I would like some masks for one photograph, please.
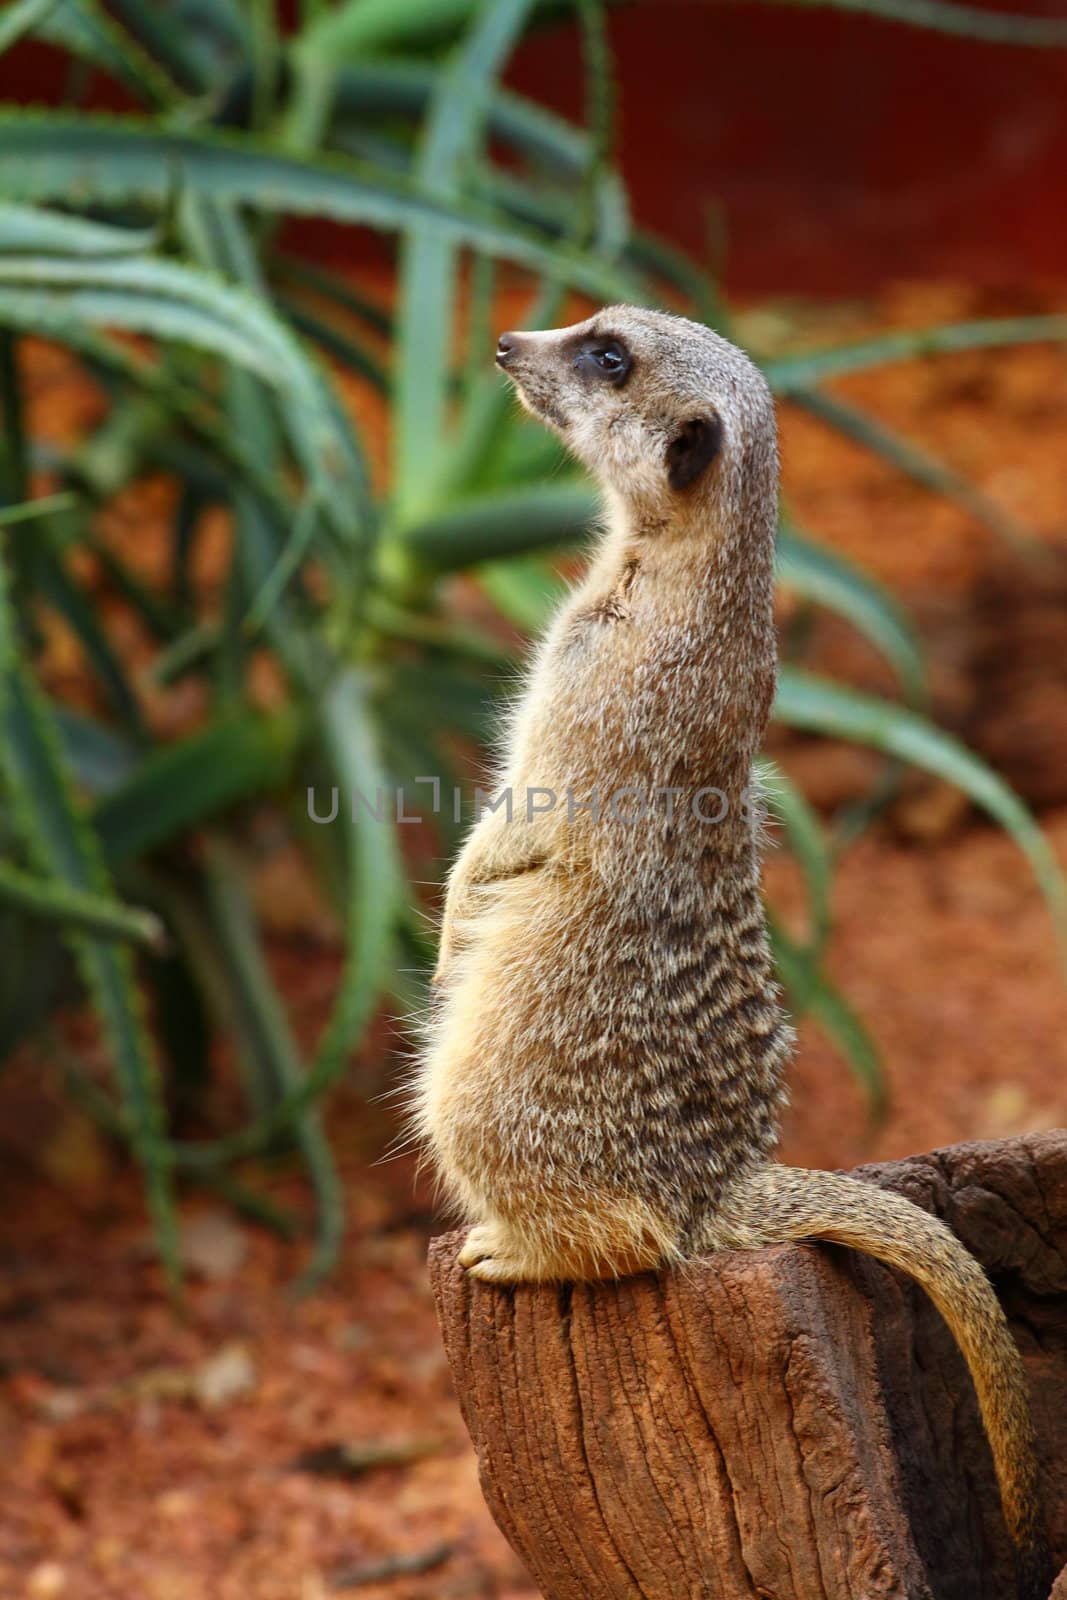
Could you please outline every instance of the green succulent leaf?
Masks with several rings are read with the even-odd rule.
[[[348,495],[362,492],[362,480],[352,483],[350,447],[322,378],[288,328],[260,299],[181,263],[150,259],[100,260],[38,255],[0,258],[0,323],[54,334],[59,339],[73,322],[98,329],[121,328],[187,344],[220,355],[253,373],[277,393],[284,410],[293,448],[313,488],[325,504],[345,507]],[[337,520],[344,526],[344,510],[337,510]]]
[[[134,734],[143,735],[144,727],[137,698],[98,614],[90,599],[72,576],[63,560],[51,551],[37,553],[38,586],[41,597],[64,619],[80,643],[88,663],[95,674],[119,717]]]
[[[104,896],[72,889],[60,882],[25,871],[0,861],[0,903],[14,907],[36,918],[71,928],[159,949],[165,940],[163,926],[153,913]]]
[[[16,0],[6,10],[0,22],[0,53],[25,36],[34,36],[68,50],[75,56],[106,72],[134,95],[136,99],[158,107],[166,107],[174,101],[174,86],[156,64],[122,28],[118,27],[95,0]]]
[[[22,523],[72,510],[77,506],[77,497],[71,492],[62,492],[6,506],[0,509],[0,528],[10,527]]]
[[[807,390],[831,378],[872,370],[880,366],[937,355],[1047,342],[1054,343],[1067,339],[1067,316],[1059,314],[941,324],[918,330],[896,332],[826,350],[771,359],[762,364],[774,391],[787,396],[797,389]]]
[[[210,1144],[187,1144],[176,1147],[179,1163],[194,1168],[213,1167],[258,1152],[301,1117],[338,1078],[348,1065],[349,1055],[381,995],[388,969],[398,919],[408,891],[400,862],[393,822],[395,799],[379,755],[379,739],[370,714],[366,685],[356,671],[349,671],[335,683],[322,709],[321,740],[338,792],[337,823],[346,830],[348,858],[346,937],[347,958],[335,1006],[306,1075],[274,1108],[243,1131]]]
[[[207,13],[202,0],[170,0],[163,6],[156,0],[109,0],[110,6],[125,29],[151,61],[159,64],[170,82],[189,95],[219,94],[242,64],[248,48],[250,30],[238,0],[209,0]]]
[[[332,313],[338,310],[363,325],[366,331],[387,339],[393,334],[394,320],[391,312],[383,303],[367,294],[338,274],[280,251],[270,257],[272,274],[288,292],[299,291],[324,301]]]
[[[369,382],[379,393],[385,394],[389,387],[389,379],[385,367],[369,347],[341,330],[333,323],[321,318],[291,297],[283,295],[278,297],[278,303],[290,324],[300,333],[315,343],[324,354],[333,358],[354,375]]]
[[[330,429],[330,452],[336,469],[344,478],[341,495],[331,495],[330,484],[320,475],[308,471],[308,488],[295,510],[290,531],[274,565],[254,595],[244,625],[247,632],[258,632],[313,549],[330,563],[330,547],[321,537],[333,523],[346,552],[341,580],[354,589],[363,575],[375,516],[364,458],[348,417],[333,388],[317,371],[309,369],[321,401],[323,421]],[[194,197],[186,208],[187,228],[202,261],[241,284],[248,293],[262,299],[265,287],[249,233],[233,204]],[[229,378],[229,408],[239,431],[255,440],[257,460],[277,472],[279,445],[263,386],[245,372],[233,371]]]
[[[49,13],[59,7],[61,0],[11,0],[0,20],[0,53],[4,53],[25,36],[32,33],[47,17]]]
[[[37,207],[0,201],[0,254],[40,253],[95,258],[103,258],[145,254],[160,241],[157,229],[120,228]]]
[[[267,966],[259,929],[241,865],[234,851],[217,839],[211,841],[207,855],[207,903],[218,961],[217,981],[224,1025],[233,1032],[251,1073],[264,1083],[273,1108],[299,1087],[306,1073],[285,1006]],[[300,1280],[300,1288],[310,1288],[328,1274],[336,1263],[344,1231],[344,1195],[317,1109],[309,1103],[291,1125],[308,1171],[316,1201],[317,1223],[314,1253]]]
[[[141,202],[162,208],[177,180],[196,194],[251,207],[266,213],[324,217],[393,232],[431,221],[457,246],[470,246],[556,278],[601,299],[640,299],[642,289],[624,272],[587,251],[545,241],[534,231],[503,221],[480,205],[460,197],[438,198],[407,179],[341,158],[320,156],[313,160],[283,155],[247,134],[171,133],[151,122],[137,119],[0,111],[0,185],[10,199],[121,203]]]
[[[538,170],[564,184],[589,180],[595,187],[596,224],[593,232],[603,253],[610,258],[620,253],[630,236],[626,193],[618,173],[608,160],[598,161],[590,134],[526,98],[492,84],[485,114],[488,136]],[[371,59],[341,67],[333,85],[333,116],[339,127],[385,116],[423,117],[438,82],[436,65],[416,59]]]
[[[94,718],[49,699],[49,711],[59,737],[64,761],[79,791],[92,799],[118,788],[136,769],[141,753],[128,737],[118,734],[111,728]]]
[[[8,691],[7,684],[16,671],[18,663],[18,650],[15,618],[11,601],[4,540],[4,535],[0,532],[0,713],[2,713]],[[24,505],[9,510],[25,511]],[[0,521],[0,529],[4,526]]]
[[[962,790],[1013,838],[1028,860],[1055,921],[1060,937],[1067,945],[1067,887],[1052,848],[1024,803],[994,771],[955,739],[912,710],[851,690],[796,667],[786,667],[780,672],[775,717],[789,726],[869,746],[925,770]]]
[[[786,525],[780,529],[777,547],[777,577],[782,584],[813,603],[822,606],[844,617],[885,656],[893,667],[910,702],[922,704],[926,697],[926,678],[921,652],[904,610],[887,591],[848,562]]]
[[[126,780],[98,801],[94,814],[95,828],[111,865],[127,864],[201,826],[242,801],[281,790],[289,783],[304,732],[298,714],[288,710],[269,714],[247,710],[219,716],[174,744],[159,746],[146,755]]]
[[[398,521],[406,524],[419,507],[432,502],[437,460],[444,438],[457,263],[455,242],[432,221],[414,225],[405,235],[401,251],[399,284],[401,304],[395,360],[394,427],[394,479]],[[476,15],[465,39],[440,75],[430,102],[415,161],[415,175],[422,189],[446,202],[459,198],[466,171],[480,146],[488,110],[491,85],[521,32],[532,0],[499,0]]]
[[[373,717],[368,683],[354,668],[337,678],[322,707],[319,735],[324,758],[340,789],[340,821],[344,831],[347,859],[345,898],[346,959],[333,1012],[313,1058],[306,1081],[314,1088],[311,1099],[335,1082],[348,1064],[351,1052],[379,1002],[392,951],[398,919],[410,893],[401,861],[395,827],[395,791],[390,789],[381,756],[381,738]]]
[[[112,900],[111,886],[95,834],[77,805],[64,766],[59,738],[42,695],[18,661],[12,661],[10,646],[0,657],[8,662],[0,683],[0,765],[13,805],[17,829],[39,874],[75,896]],[[125,1131],[143,1174],[161,1260],[173,1291],[177,1292],[180,1276],[172,1170],[158,1066],[145,1023],[128,949],[69,921],[64,930],[107,1043],[121,1096]]]
[[[306,30],[301,49],[323,60],[338,63],[378,56],[395,49],[430,48],[451,42],[486,9],[479,0],[343,0],[342,4],[326,12]],[[545,0],[538,0],[540,9],[547,9]]]
[[[493,490],[450,505],[404,532],[403,544],[426,567],[440,571],[452,570],[485,561],[573,544],[588,535],[597,508],[596,496],[585,482],[560,480],[515,490]]]
[[[982,9],[941,0],[789,0],[812,10],[822,8],[858,13],[926,30],[989,43],[1034,48],[1062,48],[1067,46],[1067,20],[1049,17],[1031,17]]]
[[[398,658],[381,667],[376,685],[375,704],[380,721],[393,714],[408,722],[417,718],[422,726],[463,736],[477,746],[485,746],[496,734],[496,712],[492,691],[502,682],[509,682],[511,678],[498,673],[487,684],[484,672],[437,660],[418,662]]]

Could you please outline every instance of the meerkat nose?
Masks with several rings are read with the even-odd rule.
[[[496,360],[499,365],[504,365],[517,347],[517,336],[511,332],[505,332],[499,336],[496,354]]]

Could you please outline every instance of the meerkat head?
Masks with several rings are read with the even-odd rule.
[[[665,512],[728,491],[736,501],[747,483],[773,500],[776,453],[773,403],[765,379],[744,353],[706,327],[676,315],[628,306],[613,306],[576,325],[544,332],[506,332],[500,337],[495,360],[515,386],[523,407],[555,430],[571,451],[614,495]]]

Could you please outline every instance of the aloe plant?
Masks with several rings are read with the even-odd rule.
[[[485,746],[516,653],[453,613],[450,579],[460,572],[521,632],[539,628],[561,593],[555,554],[584,540],[594,512],[592,491],[550,439],[515,412],[486,357],[497,288],[528,283],[536,322],[558,318],[566,292],[672,304],[727,328],[717,287],[674,249],[634,228],[611,152],[614,89],[599,0],[575,3],[586,66],[586,124],[575,126],[500,86],[499,75],[523,30],[568,8],[535,0],[356,0],[303,7],[301,27],[283,36],[271,5],[179,0],[14,0],[0,20],[0,51],[36,35],[116,81],[135,105],[119,118],[74,109],[0,109],[0,388],[4,415],[0,533],[0,932],[15,956],[0,977],[0,1052],[43,1030],[77,981],[97,1016],[115,1074],[110,1097],[67,1062],[72,1089],[140,1161],[162,1259],[177,1283],[174,1195],[178,1181],[209,1183],[279,1226],[288,1220],[232,1172],[241,1159],[292,1148],[307,1167],[316,1206],[310,1280],[329,1269],[342,1234],[342,1195],[318,1112],[382,1002],[417,1007],[434,943],[391,799],[416,807],[430,777],[449,795],[462,776],[459,746]],[[875,700],[786,664],[775,715],[793,726],[859,742],[957,783],[1019,842],[1062,925],[1063,886],[1033,818],[998,778],[927,719],[922,654],[905,614],[876,583],[789,524],[780,534],[780,580],[808,603],[838,611],[883,654],[898,680],[900,700]],[[266,961],[250,883],[247,811],[254,805],[303,850],[342,926],[345,957],[332,1012],[317,1042],[302,1054]],[[1016,532],[1002,511],[950,468],[822,387],[836,375],[926,353],[1065,336],[1065,319],[1033,318],[936,328],[765,362],[773,387],[1001,532]],[[797,1013],[806,1009],[835,1039],[877,1105],[884,1091],[873,1041],[825,971],[836,838],[784,775],[767,766],[767,788],[808,887],[808,927],[802,936],[773,922],[781,974]],[[23,341],[32,334],[67,346],[108,396],[105,418],[70,448],[44,444],[27,429]],[[98,532],[98,512],[148,471],[177,483],[166,578],[147,585]],[[279,222],[314,216],[385,235],[395,253],[397,293],[392,306],[300,254]],[[206,1080],[215,1035],[231,1039],[249,1106],[244,1126],[195,1141],[175,1132],[178,1091]],[[919,24],[1050,44],[1057,26],[922,0],[836,0]],[[100,709],[90,717],[46,689],[39,622],[58,614],[79,643]],[[389,404],[393,446],[388,490],[374,493],[365,440],[341,396],[340,379],[361,384]],[[197,726],[168,741],[153,733],[143,688],[196,680],[207,708]],[[205,513],[222,507],[233,533],[219,601],[199,599],[193,573]],[[151,640],[152,662],[135,671],[105,628],[93,562]],[[308,821],[308,783],[324,793],[391,797],[385,807],[341,804],[330,828]],[[440,872],[464,822],[447,803],[434,816]],[[257,699],[256,669],[269,657],[279,688],[268,706]]]

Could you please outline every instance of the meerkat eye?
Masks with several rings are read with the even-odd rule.
[[[580,347],[574,361],[575,367],[597,377],[606,379],[617,386],[625,382],[632,365],[632,359],[626,347],[617,339],[606,337],[586,339]]]

